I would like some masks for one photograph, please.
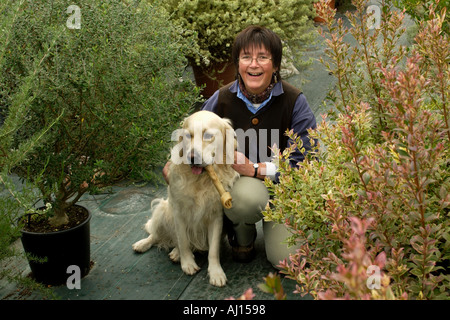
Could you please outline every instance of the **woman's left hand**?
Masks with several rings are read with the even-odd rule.
[[[241,176],[253,176],[254,174],[253,162],[250,161],[243,153],[236,151],[235,150],[234,163],[232,166],[234,170],[238,172]]]
[[[243,153],[236,151],[235,152],[234,163],[232,166],[234,170],[238,172],[241,176],[248,176],[253,177],[255,172],[255,170],[253,166],[254,163],[249,160]],[[262,170],[263,172],[265,168],[265,164],[260,164],[260,170],[259,170],[257,178],[264,179],[264,175],[262,175]]]

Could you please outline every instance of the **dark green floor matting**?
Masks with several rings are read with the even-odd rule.
[[[256,299],[273,299],[271,295],[260,291],[257,287],[269,273],[277,271],[266,259],[261,221],[258,225],[258,234],[255,245],[257,252],[256,259],[249,263],[238,263],[231,260],[231,249],[225,239],[222,244],[221,262],[228,279],[227,286],[220,288],[210,285],[207,273],[207,253],[196,253],[196,260],[201,269],[197,274],[190,276],[183,273],[179,264],[171,262],[166,251],[153,248],[142,254],[135,253],[131,246],[134,242],[148,236],[142,227],[151,215],[150,203],[154,198],[166,196],[166,190],[164,186],[157,188],[150,186],[123,185],[114,187],[110,192],[98,195],[88,195],[83,197],[80,204],[89,208],[92,214],[91,225],[91,258],[93,265],[89,274],[81,280],[81,289],[69,289],[65,286],[54,287],[54,291],[61,299],[80,300],[214,300],[241,296],[248,288],[252,288]],[[40,299],[38,294],[25,295],[16,293],[14,288],[7,287],[0,290],[1,297],[8,299]],[[291,299],[300,299],[299,295],[291,294],[295,287],[295,281],[283,278],[283,284]],[[27,269],[26,262],[19,266]]]

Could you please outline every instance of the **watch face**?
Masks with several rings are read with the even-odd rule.
[[[254,163],[253,166],[255,169],[258,168],[259,168],[259,164],[258,163]]]

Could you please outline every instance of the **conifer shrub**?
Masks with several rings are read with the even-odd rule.
[[[276,33],[292,51],[295,64],[305,66],[309,63],[303,59],[303,54],[307,45],[311,44],[314,38],[314,31],[311,18],[313,14],[312,6],[313,0],[281,0],[275,1],[241,0],[216,1],[204,0],[169,0],[164,3],[165,8],[171,13],[170,19],[176,24],[182,26],[185,34],[194,37],[194,44],[187,53],[192,62],[200,66],[208,66],[215,63],[228,62],[231,57],[232,44],[237,34],[250,25],[260,25],[270,29]]]

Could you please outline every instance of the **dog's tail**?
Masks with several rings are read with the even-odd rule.
[[[155,198],[157,199],[152,200],[151,204],[152,218],[147,221],[144,228],[149,234],[155,233],[156,230],[152,230],[152,220],[157,220],[158,223],[161,218],[161,213],[165,211],[166,211],[166,207],[168,203],[167,199],[161,198]]]
[[[160,198],[156,198],[151,203],[152,215],[150,220],[146,223],[145,228],[146,231],[153,236],[153,243],[157,245],[159,248],[163,248],[167,250],[171,248],[175,247],[176,244],[173,235],[174,225],[173,216],[170,211],[168,199]]]

